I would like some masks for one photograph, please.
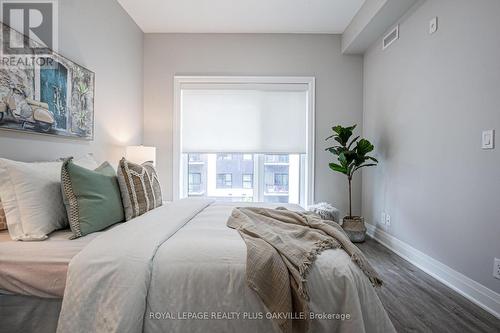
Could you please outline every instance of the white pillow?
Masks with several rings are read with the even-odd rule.
[[[10,236],[14,240],[34,241],[46,239],[48,234],[54,231],[68,226],[66,209],[63,202],[61,190],[61,172],[62,162],[58,161],[54,162],[24,163],[0,158],[0,199],[4,209]],[[75,160],[75,164],[93,170],[99,166],[90,153]]]
[[[89,153],[79,157],[74,158],[73,161],[74,164],[90,170],[94,170],[99,167],[100,164],[96,161],[92,154]],[[58,161],[65,162],[63,161],[67,158],[62,158]]]
[[[52,162],[26,163],[0,159],[0,196],[6,216],[9,233],[13,240],[45,240],[48,234],[55,230],[64,228],[67,224],[67,217],[62,198],[60,180],[62,162]]]

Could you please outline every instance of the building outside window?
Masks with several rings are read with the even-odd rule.
[[[188,188],[189,193],[199,193],[203,192],[202,189],[201,184],[202,186],[201,178],[202,180],[201,173],[189,173],[189,178],[188,182],[189,190]]]
[[[189,162],[192,163],[198,162],[202,162],[201,158],[201,154],[189,154]]]
[[[245,189],[249,189],[253,188],[253,175],[251,174],[243,174],[242,178],[243,188]]]
[[[232,174],[228,173],[225,173],[221,174],[217,174],[217,188],[232,188]]]
[[[274,185],[278,190],[279,192],[284,191],[284,192],[288,192],[288,179],[289,175],[287,174],[281,173],[278,173],[274,174]]]
[[[268,164],[289,163],[289,155],[266,155],[265,158],[265,163]]]
[[[231,154],[224,154],[220,153],[218,154],[217,155],[217,159],[220,160],[231,160],[233,159],[233,155]]]
[[[232,154],[231,159],[222,158],[226,153],[217,153],[209,154],[195,153],[196,157],[192,158],[190,153],[186,158],[189,172],[187,196],[193,197],[202,196],[210,197],[220,201],[236,202],[241,201],[277,203],[300,203],[301,185],[304,181],[305,173],[301,163],[305,156],[297,154],[280,155],[266,154]],[[200,162],[189,162],[195,160]]]

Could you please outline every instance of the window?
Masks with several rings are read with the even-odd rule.
[[[197,185],[201,184],[201,174],[199,173],[190,173],[189,176],[189,184]]]
[[[203,196],[213,198],[219,201],[227,201],[236,202],[241,201],[279,203],[300,203],[302,190],[305,179],[305,170],[304,165],[305,155],[296,154],[282,155],[280,163],[269,163],[265,161],[277,161],[281,158],[276,158],[269,154],[250,154],[252,159],[245,159],[243,154],[232,154],[232,160],[226,160],[217,158],[222,153],[205,154],[197,153],[203,163],[193,165],[189,162],[187,168],[190,174],[188,181],[189,190],[186,196],[193,197]],[[192,184],[200,178],[200,184],[196,186]],[[191,161],[190,154],[187,154],[186,161]],[[191,174],[200,174],[200,176],[191,176]]]
[[[189,178],[188,183],[189,188],[188,189],[190,195],[193,194],[198,194],[203,192],[202,189],[201,184],[202,186],[201,177],[201,173],[189,173]]]
[[[174,78],[174,174],[178,176],[173,184],[174,199],[200,194],[223,201],[242,201],[311,204],[313,200],[314,140],[314,78],[298,77],[197,77],[183,76]],[[190,174],[200,174],[199,192],[194,191],[194,180]]]
[[[249,189],[253,188],[253,175],[251,174],[243,174],[242,178],[243,188],[245,189]]]
[[[283,187],[287,189],[288,189],[288,174],[283,174],[277,173],[275,174],[274,175],[274,185],[279,187]]]
[[[217,188],[231,188],[232,186],[232,174],[226,173],[224,174],[217,174]]]

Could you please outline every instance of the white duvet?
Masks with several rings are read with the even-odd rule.
[[[238,232],[226,226],[226,221],[235,205],[217,203],[207,200],[192,200],[183,200],[166,205],[111,230],[96,238],[70,262],[66,287],[57,332],[278,332],[258,297],[246,284],[245,274],[246,260],[246,247]],[[395,332],[393,327],[374,289],[367,278],[342,249],[324,251],[317,259],[308,276],[311,315],[317,316],[311,321],[310,332]]]

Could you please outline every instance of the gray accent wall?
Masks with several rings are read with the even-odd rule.
[[[95,140],[91,142],[29,134],[0,131],[0,157],[24,161],[44,161],[66,156],[77,156],[92,152],[99,161],[108,160],[116,163],[124,152],[124,146],[132,144],[141,144],[143,131],[142,132],[143,115],[142,111],[143,95],[143,33],[118,3],[114,0],[59,0],[59,53],[77,63],[95,72],[96,76],[95,109]]]
[[[167,199],[172,199],[173,164],[172,147],[173,84],[174,75],[308,76],[316,76],[316,160],[315,171],[316,175],[315,192],[316,201],[327,201],[340,208],[344,213],[347,209],[347,181],[341,176],[333,174],[328,167],[331,157],[324,150],[327,146],[324,140],[330,133],[330,127],[336,124],[362,124],[362,65],[363,61],[361,56],[346,56],[341,54],[341,37],[336,35],[241,34],[146,34],[144,44],[144,144],[158,147],[157,167]],[[354,210],[360,213],[361,181],[357,177],[354,187]]]
[[[498,138],[500,131],[500,0],[438,0],[422,2],[400,22],[400,39],[383,52],[380,39],[366,53],[364,61],[364,110],[363,119],[364,135],[373,140],[380,162],[380,166],[363,172],[363,213],[370,223],[377,224],[383,211],[391,215],[391,225],[386,232],[496,292],[500,292],[500,281],[492,277],[494,256],[500,259],[500,149]],[[481,132],[486,129],[497,129],[497,148],[493,150],[481,150]],[[438,15],[439,29],[434,35],[428,35],[429,19]]]

